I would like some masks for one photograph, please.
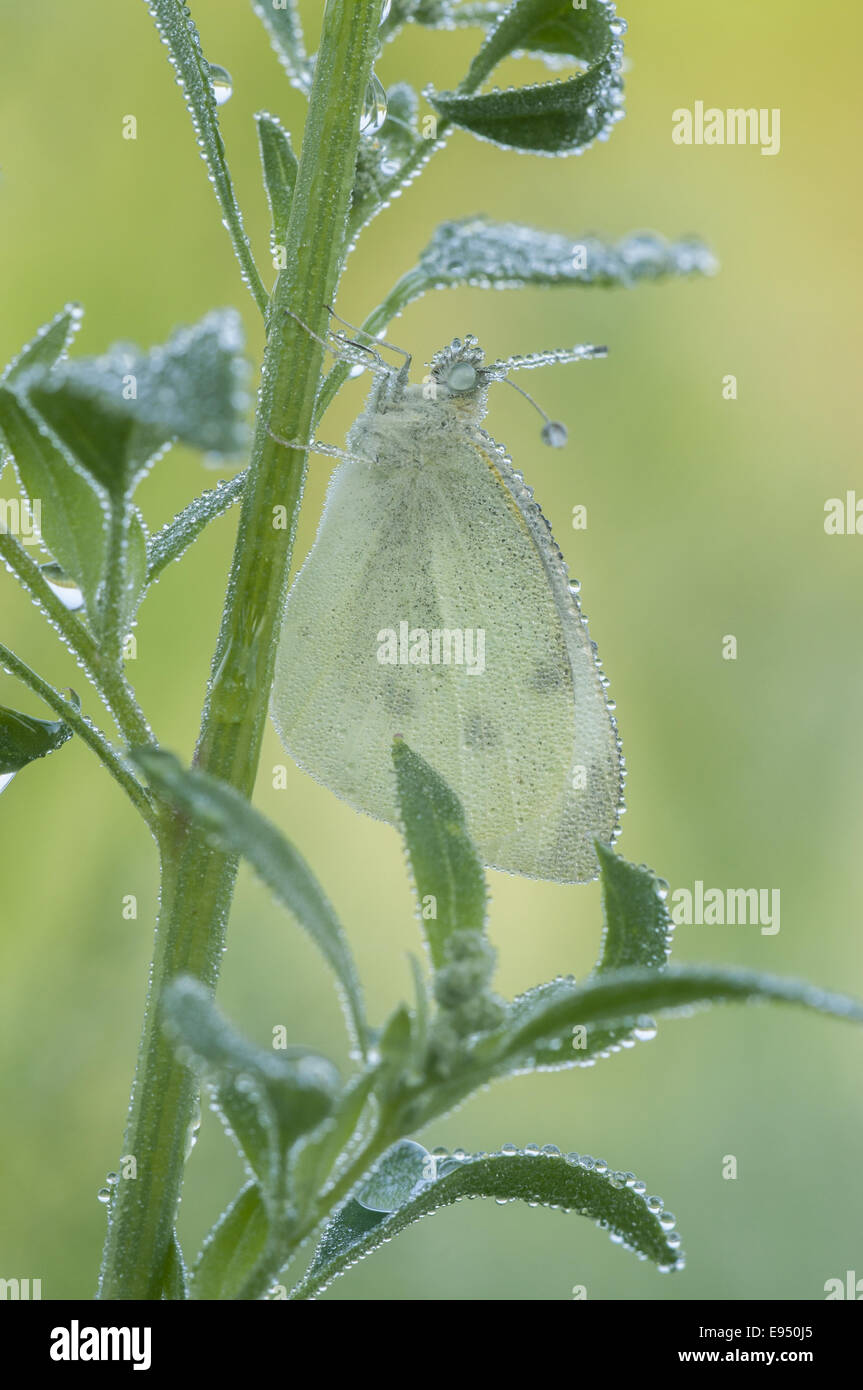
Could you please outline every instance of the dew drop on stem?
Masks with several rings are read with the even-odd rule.
[[[366,92],[360,119],[360,132],[365,135],[371,135],[380,130],[386,120],[387,112],[387,94],[379,78],[373,73],[370,79]]]

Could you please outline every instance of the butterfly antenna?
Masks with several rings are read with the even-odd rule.
[[[545,422],[541,432],[542,441],[552,447],[560,448],[566,444],[568,439],[567,427],[562,422],[553,420],[529,393],[505,376],[502,381],[523,396],[537,411],[542,417]]]

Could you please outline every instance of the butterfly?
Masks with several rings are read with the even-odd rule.
[[[482,427],[491,382],[505,380],[510,370],[603,355],[606,349],[583,347],[487,363],[478,341],[471,335],[438,351],[421,386],[409,382],[410,357],[399,369],[378,361],[368,403],[348,434],[344,458],[332,476],[316,539],[287,596],[270,710],[282,743],[297,764],[356,809],[397,826],[400,820],[390,748],[398,735],[429,763],[460,798],[471,837],[487,867],[562,883],[588,881],[599,872],[593,840],[614,841],[622,804],[622,756],[605,677],[564,561],[533,493],[502,448]],[[562,445],[566,428],[545,417],[544,442]]]

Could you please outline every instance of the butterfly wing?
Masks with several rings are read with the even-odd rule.
[[[316,541],[288,597],[271,710],[283,743],[299,765],[358,809],[394,824],[398,821],[390,748],[397,734],[434,766],[463,801],[471,834],[488,866],[556,881],[586,881],[598,872],[592,837],[614,838],[620,794],[620,749],[589,635],[547,523],[522,480],[488,437],[474,428],[412,434],[402,426],[391,467],[352,459],[335,470]]]

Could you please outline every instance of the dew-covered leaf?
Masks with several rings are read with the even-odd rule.
[[[312,938],[332,968],[343,996],[349,1022],[356,1042],[365,1050],[368,1034],[359,979],[347,939],[334,911],[304,859],[279,831],[234,789],[198,769],[185,769],[174,756],[162,750],[136,749],[130,757],[145,772],[153,788],[169,798],[223,846],[246,858],[264,882]]]
[[[272,227],[272,240],[274,247],[284,243],[298,168],[298,162],[293,150],[289,136],[277,118],[267,113],[260,113],[256,118],[260,154],[266,191],[271,213]]]
[[[148,584],[152,583],[168,565],[180,558],[211,521],[222,515],[241,498],[247,477],[245,470],[229,480],[220,480],[214,489],[208,490],[192,501],[175,518],[152,537],[148,543],[147,573],[146,578]]]
[[[716,271],[716,261],[708,249],[694,238],[670,241],[653,232],[634,233],[612,244],[589,235],[577,239],[515,223],[498,223],[481,216],[440,224],[420,257],[418,268],[425,278],[427,288],[444,288],[463,284],[491,288],[519,288],[523,286],[633,286],[640,281],[695,274],[708,275]]]
[[[467,831],[463,809],[458,799],[439,775],[401,739],[396,739],[393,746],[397,793],[402,830],[413,878],[421,921],[435,969],[446,964],[445,944],[453,932],[467,930],[484,931],[487,910],[487,891],[483,867]]]
[[[295,1048],[269,1052],[248,1042],[225,1020],[202,983],[189,977],[177,977],[167,989],[164,1010],[165,1028],[177,1045],[182,1060],[195,1067],[212,1088],[227,1127],[266,1193],[276,1191],[280,1185],[287,1153],[298,1137],[319,1125],[332,1108],[339,1091],[339,1076],[332,1064],[318,1054]]]
[[[756,971],[706,966],[668,967],[663,970],[638,967],[609,971],[580,986],[565,982],[531,992],[520,999],[517,1013],[502,1030],[479,1043],[475,1054],[506,1064],[506,1068],[532,1065],[539,1044],[566,1038],[577,1025],[601,1024],[634,1027],[646,1016],[691,1012],[694,1006],[723,1003],[775,1001],[795,1004],[848,1021],[863,1023],[863,1001],[819,989],[805,982],[768,975]]]
[[[429,99],[439,115],[480,138],[504,148],[553,156],[580,153],[600,136],[610,134],[616,114],[623,109],[619,99],[618,68],[610,58],[605,58],[581,75],[564,80],[479,94],[461,94],[454,92],[429,93]]]
[[[619,38],[625,27],[608,0],[588,0],[585,9],[573,9],[570,0],[515,0],[499,21],[493,25],[458,91],[427,94],[441,117],[503,147],[550,155],[578,154],[598,138],[607,139],[623,112],[623,86],[621,76],[623,46]],[[479,89],[496,66],[511,54],[524,50],[574,58],[585,65],[585,70],[564,80],[482,93]]]
[[[272,46],[292,84],[305,93],[310,89],[312,75],[312,65],[306,54],[300,18],[296,0],[282,0],[278,6],[271,0],[252,0],[252,7],[267,30]]]
[[[632,1174],[609,1171],[604,1163],[597,1168],[594,1160],[547,1149],[543,1152],[516,1151],[439,1161],[436,1178],[420,1183],[395,1211],[374,1213],[354,1198],[333,1218],[325,1230],[308,1273],[293,1294],[297,1298],[313,1296],[350,1265],[417,1220],[463,1198],[491,1197],[501,1204],[517,1200],[587,1216],[608,1231],[613,1240],[654,1261],[660,1268],[669,1269],[683,1265],[673,1217],[663,1213],[660,1199],[645,1196],[641,1183],[635,1188]]]
[[[37,367],[51,368],[67,350],[79,328],[84,314],[80,305],[69,303],[51,320],[40,328],[34,337],[7,366],[0,378],[0,385],[14,383],[19,377],[32,368]]]
[[[339,1160],[344,1162],[366,1127],[367,1118],[375,1112],[376,1106],[372,1093],[378,1074],[377,1067],[368,1067],[352,1079],[340,1096],[332,1113],[313,1131],[301,1137],[293,1149],[289,1163],[289,1184],[293,1202],[301,1213],[335,1180],[340,1170]]]
[[[165,1260],[162,1288],[162,1299],[170,1301],[181,1301],[189,1298],[188,1275],[183,1255],[177,1235],[174,1229]]]
[[[147,0],[149,11],[165,44],[196,133],[201,154],[207,166],[210,179],[223,213],[223,222],[231,237],[232,245],[244,279],[261,311],[266,312],[268,296],[256,268],[233,187],[220,128],[213,70],[203,53],[199,36],[189,8],[182,0]]]
[[[190,1297],[195,1300],[229,1301],[235,1298],[266,1248],[270,1222],[259,1188],[256,1183],[249,1183],[241,1191],[208,1234],[190,1276]]]
[[[505,57],[523,52],[545,56],[574,58],[588,65],[601,60],[608,51],[610,44],[625,31],[625,22],[617,18],[614,4],[601,0],[586,0],[585,4],[576,8],[570,0],[515,0],[507,6],[496,6],[497,14],[489,13],[489,7],[471,6],[456,12],[460,23],[470,22],[490,25],[490,31],[469,72],[466,85],[476,87]]]
[[[5,778],[19,771],[28,764],[44,757],[62,747],[72,736],[72,731],[65,722],[41,720],[4,706],[0,706],[0,778]]]
[[[34,368],[17,379],[16,391],[24,394],[62,446],[70,452],[87,475],[115,502],[127,497],[160,450],[173,439],[215,455],[232,455],[241,451],[246,441],[246,372],[242,356],[243,338],[239,316],[233,310],[214,311],[194,326],[177,330],[165,344],[145,352],[132,345],[117,344],[101,358],[84,358],[64,362],[52,370]]]

